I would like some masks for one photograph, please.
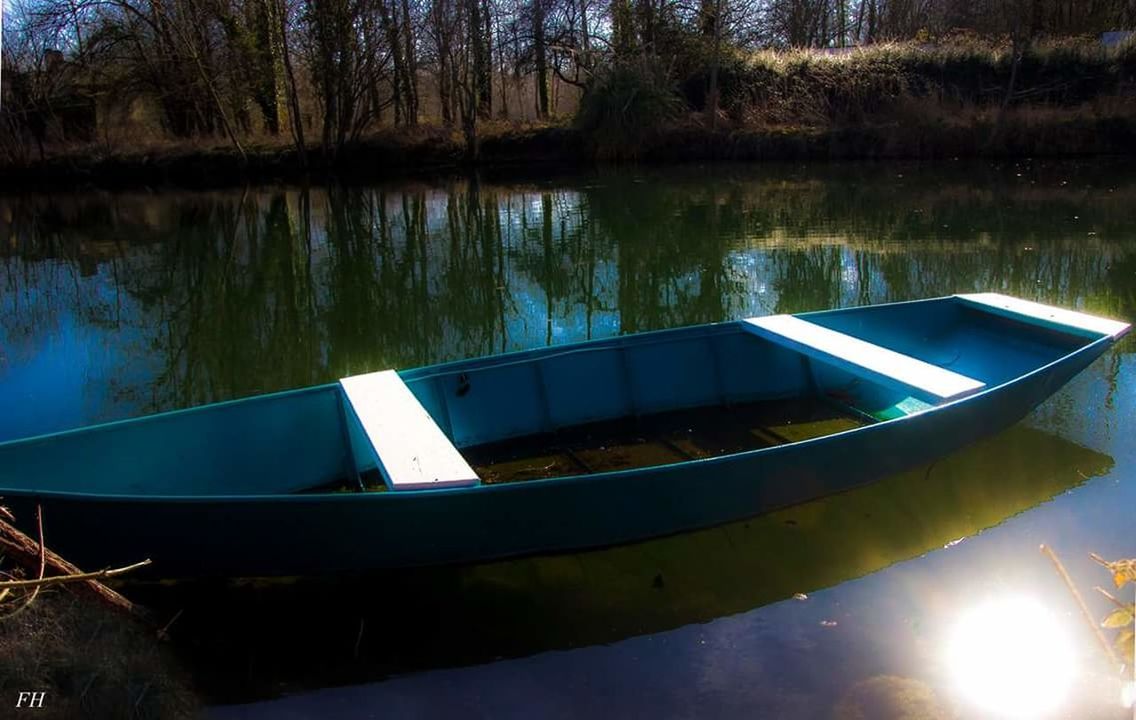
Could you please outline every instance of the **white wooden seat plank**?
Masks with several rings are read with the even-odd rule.
[[[753,333],[823,360],[862,369],[920,390],[943,400],[954,398],[984,388],[984,383],[946,369],[790,315],[774,315],[743,320],[743,327]]]
[[[464,487],[477,485],[480,479],[395,371],[388,370],[344,378],[339,381],[350,407],[358,419],[369,440],[379,467],[392,490]]]
[[[961,300],[980,309],[1027,322],[1038,321],[1043,325],[1056,325],[1068,330],[1087,332],[1093,335],[1102,335],[1116,338],[1125,333],[1130,327],[1127,323],[1099,317],[1083,313],[1016,298],[996,293],[975,293],[955,295]]]

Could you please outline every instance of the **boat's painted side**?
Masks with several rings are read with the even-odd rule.
[[[49,536],[58,550],[91,567],[152,557],[157,574],[289,574],[456,562],[614,544],[735,520],[842,490],[938,457],[1011,425],[1096,359],[1116,338],[1078,339],[1049,329],[1024,326],[943,299],[802,315],[812,321],[986,382],[984,391],[918,413],[805,442],[690,462],[600,474],[461,488],[374,493],[295,493],[349,471],[359,432],[345,417],[338,385],[329,385],[0,444],[0,496],[23,518],[33,517],[36,503],[43,503]],[[457,447],[601,417],[748,397],[789,396],[808,388],[850,387],[861,405],[895,404],[905,397],[901,389],[878,386],[754,337],[733,323],[657,332],[446,364],[399,373]]]

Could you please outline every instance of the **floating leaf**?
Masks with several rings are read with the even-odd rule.
[[[1133,623],[1134,615],[1133,606],[1128,607],[1115,610],[1106,617],[1102,622],[1102,626],[1106,628],[1120,628],[1125,627]]]

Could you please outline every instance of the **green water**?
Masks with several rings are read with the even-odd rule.
[[[321,382],[356,373],[681,325],[975,291],[997,291],[1132,321],[1136,316],[1136,173],[1127,162],[1099,161],[639,169],[517,182],[467,178],[355,188],[257,188],[209,193],[173,191],[0,196],[0,440]],[[979,596],[1010,590],[1040,597],[1073,626],[1087,677],[1100,678],[1093,643],[1063,585],[1036,547],[1044,541],[1059,549],[1082,590],[1107,581],[1086,555],[1136,556],[1136,344],[1129,338],[1011,431],[931,466],[849,493],[732,526],[594,553],[315,583],[139,589],[145,599],[170,614],[185,610],[171,630],[209,698],[234,702],[323,687],[382,681],[329,696],[342,704],[404,715],[574,716],[837,717],[893,675],[915,683],[958,716],[979,717],[953,689],[937,649],[954,613]],[[1065,707],[1077,717],[1114,717],[1086,680]]]
[[[262,188],[214,193],[138,193],[0,198],[0,398],[13,398],[13,410],[0,420],[0,439],[110,419],[328,381],[366,370],[409,366],[546,344],[763,314],[935,296],[969,290],[997,290],[1123,317],[1136,315],[1136,265],[1131,208],[1136,207],[1136,174],[1120,165],[951,165],[944,169],[882,165],[805,168],[648,170],[512,186],[456,180],[432,185],[321,189]]]

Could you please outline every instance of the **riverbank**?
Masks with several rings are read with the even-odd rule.
[[[247,145],[243,158],[231,145],[197,142],[155,144],[148,147],[111,150],[95,146],[77,146],[48,155],[45,160],[0,163],[0,190],[51,189],[91,186],[114,188],[177,186],[200,188],[276,182],[303,183],[400,177],[417,178],[469,167],[460,133],[443,127],[421,126],[413,128],[386,128],[348,145],[332,157],[316,145],[302,154],[293,146],[282,142]],[[582,135],[568,126],[510,126],[492,128],[482,137],[480,167],[570,167],[581,164],[583,157]]]
[[[892,122],[832,127],[708,127],[702,118],[692,117],[651,134],[631,159],[648,164],[707,162],[773,162],[916,159],[929,160],[969,157],[1070,157],[1131,154],[1136,148],[1136,108],[1119,104],[1108,109],[1046,110],[1027,108],[1006,113],[999,128],[994,111],[961,119],[944,116],[908,118]],[[192,187],[226,187],[245,183],[355,181],[397,177],[416,178],[470,169],[460,134],[441,128],[425,127],[403,132],[393,129],[372,135],[345,148],[335,159],[314,148],[304,157],[289,145],[250,146],[243,158],[229,146],[169,145],[107,153],[94,148],[77,148],[48,157],[45,161],[0,165],[0,189],[7,191],[93,186],[113,188],[177,186]],[[481,158],[473,166],[492,175],[508,176],[540,170],[581,168],[599,163],[587,135],[571,126],[495,128],[481,140]]]
[[[241,136],[239,146],[216,136],[172,140],[160,124],[107,125],[93,142],[66,145],[48,142],[42,152],[27,138],[0,148],[0,189],[83,187],[227,186],[254,183],[421,178],[473,168],[501,177],[625,162],[662,163],[730,161],[746,162],[1080,156],[1130,154],[1136,146],[1136,42],[1110,48],[1083,38],[1040,40],[1016,51],[1007,43],[959,35],[930,43],[906,42],[835,51],[724,51],[716,64],[697,52],[666,71],[653,56],[615,57],[598,69],[578,108],[557,121],[535,123],[501,119],[478,122],[476,147],[470,145],[460,129],[425,115],[413,126],[373,123],[356,139],[332,153],[310,143],[319,123],[308,127],[308,152],[300,153],[286,134]],[[708,99],[711,68],[717,69],[718,102]]]

